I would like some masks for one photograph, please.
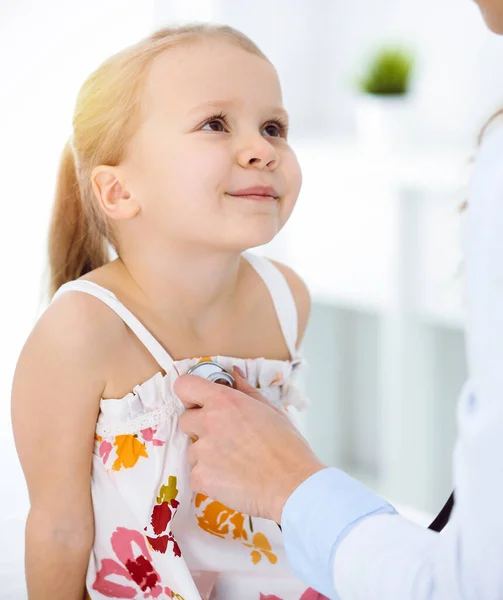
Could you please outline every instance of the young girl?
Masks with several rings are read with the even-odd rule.
[[[78,95],[71,138],[64,150],[49,241],[52,302],[34,328],[20,355],[13,387],[13,419],[17,446],[29,488],[31,506],[26,529],[26,568],[29,599],[71,600],[113,598],[173,598],[192,600],[207,597],[229,600],[321,598],[292,575],[285,557],[278,524],[249,517],[204,496],[191,494],[186,453],[190,441],[177,427],[183,406],[172,390],[175,379],[201,361],[216,360],[229,372],[238,367],[250,384],[260,388],[272,402],[285,409],[300,399],[290,381],[301,363],[298,350],[309,314],[309,295],[301,279],[287,267],[246,252],[271,240],[288,220],[299,193],[301,178],[298,163],[287,141],[287,121],[275,68],[249,39],[229,27],[192,26],[161,31],[110,58],[89,77]],[[109,244],[118,258],[108,260]]]

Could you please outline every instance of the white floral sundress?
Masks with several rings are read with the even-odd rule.
[[[108,598],[175,598],[182,600],[312,600],[325,598],[296,579],[288,565],[279,524],[260,518],[252,518],[191,490],[186,452],[191,441],[178,427],[179,416],[185,409],[173,390],[175,379],[203,360],[215,360],[230,371],[234,365],[240,367],[249,382],[258,388],[272,403],[291,414],[287,407],[304,408],[305,398],[292,383],[293,376],[303,362],[295,347],[297,336],[297,310],[290,289],[282,273],[267,259],[247,252],[242,255],[254,268],[269,290],[291,357],[288,361],[259,358],[247,359],[219,356],[190,358],[174,361],[159,343],[112,292],[88,280],[76,280],[63,285],[53,299],[67,291],[80,291],[97,297],[117,313],[145,345],[166,374],[160,371],[120,399],[102,399],[96,429],[91,481],[95,526],[95,536],[86,578],[87,594],[93,600]]]

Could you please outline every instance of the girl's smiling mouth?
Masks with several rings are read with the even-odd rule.
[[[244,198],[261,201],[271,200],[275,201],[279,199],[280,196],[276,189],[270,186],[253,186],[255,187],[246,188],[230,192],[226,192],[228,196]]]

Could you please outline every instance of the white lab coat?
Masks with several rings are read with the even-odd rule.
[[[458,410],[458,436],[454,459],[454,477],[456,493],[455,508],[449,525],[443,533],[437,534],[412,524],[400,516],[387,514],[370,517],[358,524],[339,545],[334,557],[333,582],[342,600],[503,600],[503,125],[490,133],[479,151],[469,191],[469,202],[464,240],[466,283],[466,323],[467,355],[470,378],[461,394]]]

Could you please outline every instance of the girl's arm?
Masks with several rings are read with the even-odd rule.
[[[85,577],[94,535],[94,526],[90,487],[90,478],[94,433],[101,394],[105,384],[105,370],[110,361],[110,342],[103,333],[107,316],[94,299],[78,292],[67,292],[47,309],[34,328],[21,353],[15,373],[12,392],[12,415],[16,446],[27,482],[31,506],[26,527],[26,581],[30,600],[82,600],[85,592]]]

